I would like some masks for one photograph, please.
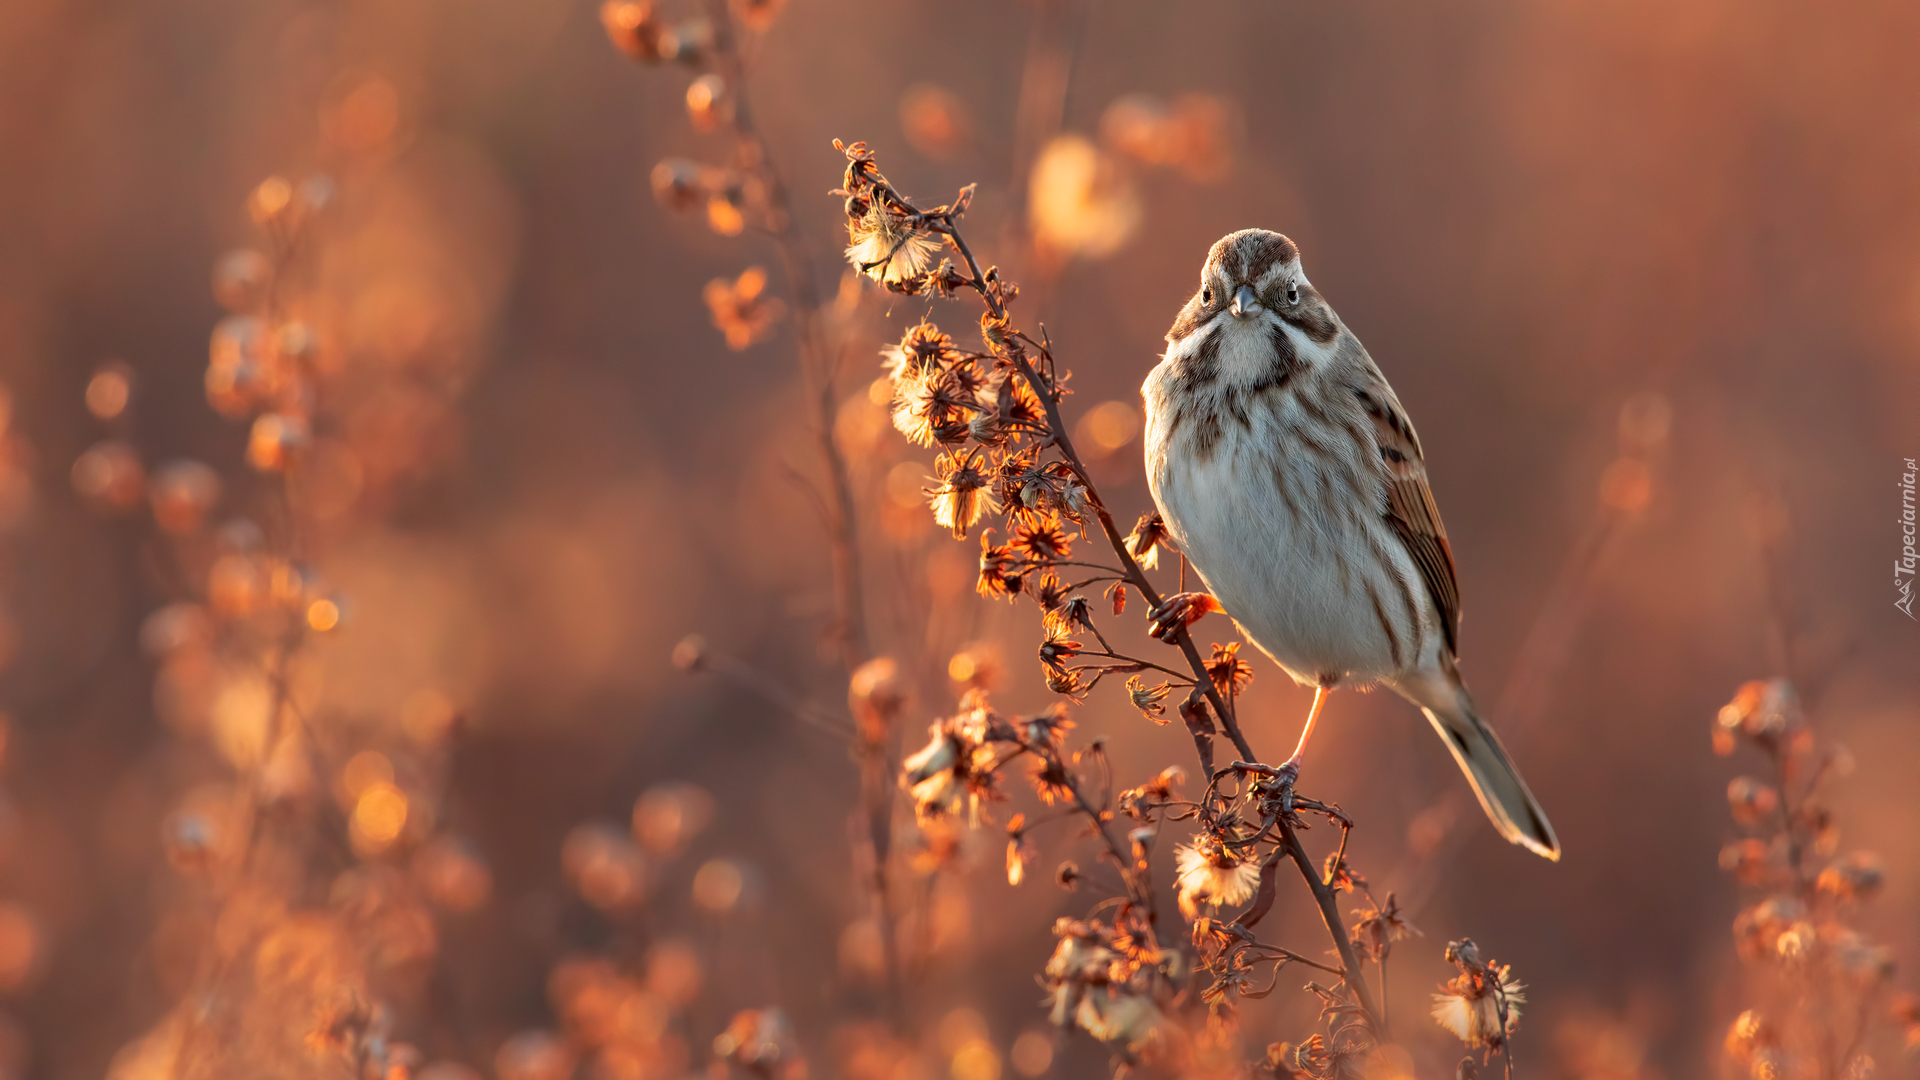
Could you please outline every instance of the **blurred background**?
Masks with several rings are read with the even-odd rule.
[[[11,0],[0,7],[0,661],[5,740],[0,807],[0,1065],[34,1077],[174,1074],[134,1053],[204,988],[226,910],[188,852],[245,769],[270,758],[263,696],[292,685],[324,772],[307,781],[353,830],[339,866],[409,873],[434,902],[404,933],[394,1036],[491,1077],[564,1076],[526,1032],[561,1028],[563,957],[603,954],[674,1001],[679,1055],[635,1077],[704,1070],[708,1043],[738,1008],[780,1006],[823,1075],[1032,1075],[1050,923],[1094,899],[1052,886],[1054,860],[1093,860],[1066,828],[1041,837],[1042,872],[1010,889],[997,828],[965,840],[921,926],[921,960],[897,1006],[925,1041],[908,1063],[865,1073],[835,1057],[849,1030],[883,1015],[849,843],[860,781],[845,746],[733,682],[677,671],[669,654],[691,632],[795,699],[840,708],[825,541],[807,487],[819,475],[787,318],[724,339],[702,289],[762,265],[787,294],[773,250],[714,215],[663,210],[649,188],[659,160],[721,161],[730,144],[689,117],[686,69],[636,66],[613,49],[586,0]],[[1043,707],[1035,611],[974,597],[975,548],[936,529],[920,498],[931,460],[888,427],[876,351],[925,314],[970,341],[971,307],[843,287],[837,138],[870,142],[901,189],[931,203],[978,181],[969,236],[1016,280],[1073,376],[1070,408],[1119,519],[1150,508],[1139,464],[1137,391],[1214,238],[1248,225],[1285,231],[1419,424],[1460,567],[1465,671],[1555,821],[1568,856],[1553,866],[1500,842],[1416,711],[1388,694],[1335,696],[1302,786],[1357,818],[1351,860],[1428,935],[1397,950],[1390,999],[1400,1015],[1424,1013],[1447,939],[1471,935],[1532,987],[1519,1052],[1531,1075],[1604,1080],[1712,1075],[1743,984],[1727,930],[1737,891],[1717,870],[1731,765],[1711,754],[1710,720],[1741,680],[1784,674],[1855,764],[1830,797],[1846,843],[1888,859],[1887,892],[1863,924],[1906,962],[1920,956],[1920,629],[1893,606],[1902,460],[1920,454],[1919,8],[1907,3],[1566,2],[871,5],[794,0],[750,46],[749,94],[848,347],[834,429],[851,464],[872,638],[910,673],[906,745],[983,669],[1009,711]],[[276,522],[272,447],[212,394],[226,296],[245,287],[265,178],[326,175],[325,210],[299,278],[323,373],[299,534]],[[316,634],[277,674],[233,670],[201,622],[241,610],[214,567],[252,543],[221,523],[249,517],[324,583],[302,615]],[[1191,754],[1183,734],[1144,723],[1115,689],[1077,711],[1080,733],[1106,735],[1124,785]],[[1310,697],[1261,657],[1241,715],[1262,750],[1290,745]],[[1250,1042],[1299,1037],[1313,1013],[1289,992],[1248,1013]],[[1272,926],[1294,948],[1320,948],[1307,898],[1285,887]],[[345,873],[280,895],[281,909],[346,904]],[[1060,1048],[1056,1075],[1099,1075],[1107,1052],[1085,1040]],[[1458,1054],[1435,1029],[1406,1036],[1433,1076]]]

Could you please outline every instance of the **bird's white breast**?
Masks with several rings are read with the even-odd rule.
[[[1170,352],[1144,384],[1149,485],[1171,533],[1207,586],[1249,637],[1300,682],[1310,684],[1372,682],[1400,668],[1388,639],[1396,632],[1404,645],[1423,638],[1425,590],[1406,595],[1418,572],[1382,518],[1384,488],[1371,439],[1353,437],[1353,424],[1327,429],[1324,405],[1310,416],[1299,395],[1322,392],[1333,352],[1289,328],[1300,362],[1286,384],[1215,411],[1217,435],[1206,450],[1189,388],[1183,390],[1179,366],[1205,333],[1195,333]],[[1254,381],[1253,374],[1276,363],[1269,329],[1259,321],[1222,319],[1212,332],[1228,335],[1220,342],[1216,388]],[[1215,400],[1224,406],[1230,396],[1221,390]]]

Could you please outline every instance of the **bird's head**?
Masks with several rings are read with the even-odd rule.
[[[1269,314],[1295,327],[1316,342],[1325,343],[1339,332],[1331,309],[1308,281],[1302,269],[1299,248],[1285,235],[1262,229],[1245,229],[1224,236],[1211,247],[1201,273],[1200,287],[1186,305],[1167,336],[1169,342],[1177,342],[1226,314],[1228,323],[1265,329]]]

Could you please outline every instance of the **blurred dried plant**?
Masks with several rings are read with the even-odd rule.
[[[698,72],[685,94],[690,123],[697,130],[726,132],[732,148],[725,166],[707,166],[676,159],[662,162],[651,173],[655,197],[670,211],[691,211],[704,204],[709,228],[730,237],[750,227],[770,239],[784,268],[797,342],[799,370],[822,481],[803,479],[828,535],[835,615],[824,642],[840,659],[849,680],[849,703],[855,718],[850,742],[862,776],[860,861],[863,865],[870,920],[877,929],[879,962],[889,1008],[897,1008],[900,966],[890,870],[895,797],[889,780],[898,739],[896,721],[903,694],[891,659],[870,657],[857,516],[847,457],[837,439],[839,373],[859,292],[843,289],[831,309],[822,308],[810,255],[790,216],[785,184],[755,124],[745,88],[746,65],[740,33],[759,34],[770,28],[782,4],[777,0],[707,0],[704,16],[671,22],[639,0],[605,0],[600,19],[612,43],[637,62],[678,64]],[[768,275],[755,265],[732,282],[717,278],[704,289],[705,302],[729,346],[737,351],[765,338],[788,304],[767,294]],[[805,721],[833,732],[842,727],[736,659],[720,656],[718,667]],[[755,1041],[743,1037],[718,1055],[770,1075],[786,1075],[792,1056],[779,1057],[779,1066],[741,1052]],[[712,656],[685,643],[675,662],[687,670],[709,667]]]
[[[1735,777],[1727,788],[1728,811],[1743,836],[1721,848],[1719,866],[1740,885],[1748,901],[1731,924],[1736,950],[1753,975],[1749,992],[1758,1001],[1732,1021],[1723,1043],[1730,1063],[1755,1080],[1855,1080],[1874,1075],[1897,1040],[1910,1052],[1920,1044],[1920,998],[1893,994],[1894,961],[1890,950],[1867,936],[1856,924],[1862,907],[1882,890],[1886,872],[1880,857],[1864,850],[1842,853],[1839,825],[1821,793],[1852,770],[1847,751],[1820,739],[1792,687],[1784,678],[1746,683],[1720,711],[1711,730],[1714,752],[1727,757],[1742,749],[1759,753],[1767,775]]]
[[[341,463],[354,461],[327,380],[344,367],[338,338],[311,322],[337,307],[321,272],[338,190],[330,177],[269,178],[245,200],[261,246],[224,255],[216,265],[212,291],[230,313],[214,328],[204,382],[207,401],[221,416],[250,425],[243,458],[264,481],[231,498],[218,470],[200,461],[165,462],[146,478],[133,448],[83,453],[73,472],[79,493],[122,514],[136,508],[141,486],[150,507],[157,561],[179,598],[149,616],[140,637],[157,662],[156,709],[179,736],[207,741],[233,772],[234,780],[195,788],[161,824],[169,862],[189,885],[172,914],[175,953],[194,959],[175,973],[182,1000],[150,1033],[118,1054],[110,1075],[129,1078],[205,1076],[263,1067],[289,1075],[382,1075],[422,1064],[417,1050],[394,1039],[395,1003],[414,999],[438,949],[433,907],[456,911],[482,904],[490,886],[487,868],[458,837],[438,829],[446,743],[368,745],[363,734],[318,723],[319,675],[307,644],[347,622],[349,602],[325,585],[313,562],[323,527],[354,495],[340,487]],[[97,373],[86,394],[89,412],[110,422],[128,409],[131,372],[115,365]],[[417,849],[412,877],[387,864],[393,853]],[[103,456],[128,480],[101,484],[94,475]]]

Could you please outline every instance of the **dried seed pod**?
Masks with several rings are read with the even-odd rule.
[[[1731,815],[1739,825],[1752,825],[1770,815],[1779,807],[1779,795],[1775,789],[1753,778],[1742,776],[1729,782],[1727,794]]]
[[[652,62],[662,59],[661,40],[662,28],[656,20],[650,4],[633,0],[608,0],[601,6],[600,17],[603,28],[612,44],[635,61]]]
[[[665,159],[655,166],[650,177],[654,196],[665,208],[677,212],[689,211],[700,205],[708,195],[702,180],[704,171],[695,163],[682,158]]]
[[[732,121],[732,104],[725,81],[718,74],[708,73],[697,78],[689,84],[685,97],[690,123],[698,131],[713,131]]]

